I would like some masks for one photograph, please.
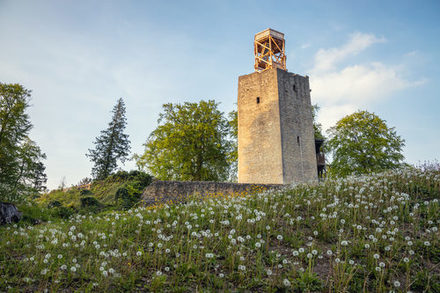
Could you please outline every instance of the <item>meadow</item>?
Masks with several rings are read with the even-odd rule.
[[[95,214],[75,214],[67,219],[58,219],[31,226],[26,222],[0,227],[0,291],[83,291],[87,292],[120,291],[246,291],[269,292],[284,291],[307,292],[390,292],[440,292],[440,171],[436,169],[423,169],[409,168],[367,176],[325,181],[318,184],[293,186],[279,191],[267,191],[230,197],[191,198],[184,204],[167,204],[151,207],[138,206],[126,211],[106,211]]]

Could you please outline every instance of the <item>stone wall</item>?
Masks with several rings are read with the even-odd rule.
[[[283,169],[281,135],[280,116],[277,75],[277,69],[269,69],[262,72],[257,72],[239,77],[238,94],[238,182],[243,183],[274,184],[283,184]]]
[[[238,94],[238,182],[243,183],[266,184],[281,184],[302,183],[317,180],[317,171],[312,112],[310,95],[309,78],[279,69],[273,68],[261,72],[257,72],[239,77]]]
[[[259,184],[248,184],[219,182],[211,182],[205,181],[201,182],[195,181],[155,181],[145,189],[142,196],[143,203],[148,206],[172,201],[173,202],[185,202],[187,198],[193,195],[205,197],[208,196],[230,195],[243,193],[263,191],[269,189],[279,189],[285,186],[283,185],[273,184],[269,185]]]
[[[309,82],[309,78],[282,70],[278,70],[279,101],[280,105],[282,151],[283,157],[284,183],[299,183],[317,180],[317,169],[312,110]]]

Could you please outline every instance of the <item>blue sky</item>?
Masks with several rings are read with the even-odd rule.
[[[416,163],[439,158],[440,133],[439,102],[440,81],[440,1],[118,1],[42,1],[0,0],[0,82],[19,83],[32,90],[31,120],[34,125],[31,136],[47,155],[48,188],[56,188],[64,176],[68,185],[75,184],[82,178],[90,176],[91,165],[85,155],[100,131],[106,128],[111,116],[111,110],[119,96],[126,101],[128,124],[127,129],[134,153],[141,153],[147,137],[156,126],[162,103],[215,99],[226,113],[235,108],[238,76],[253,72],[253,34],[270,27],[285,33],[287,52],[287,68],[291,72],[310,76],[312,102],[322,106],[318,119],[327,128],[344,116],[360,109],[376,112],[406,140],[404,152],[407,162]],[[134,169],[134,162],[128,162],[123,169]]]

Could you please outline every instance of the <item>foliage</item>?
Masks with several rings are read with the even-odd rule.
[[[218,104],[211,100],[197,103],[171,104],[164,104],[158,121],[159,125],[150,135],[145,145],[145,151],[143,155],[136,158],[138,167],[142,169],[146,168],[151,171],[154,176],[162,180],[209,181],[225,181],[229,175],[229,165],[228,156],[232,149],[232,144],[229,138],[230,128],[227,120],[218,109]]]
[[[81,199],[87,197],[92,197],[99,201],[104,206],[120,206],[120,202],[115,200],[117,191],[126,185],[132,185],[137,187],[137,198],[136,202],[132,201],[132,205],[136,204],[139,200],[142,192],[152,181],[152,177],[146,173],[137,170],[128,172],[124,171],[119,171],[111,175],[104,180],[96,180],[92,182],[89,189],[85,189],[80,186],[63,189],[54,190],[48,193],[42,195],[36,200],[40,205],[47,206],[51,206],[53,202],[57,202],[61,205],[68,208],[73,207],[77,209],[82,209]]]
[[[367,176],[330,180],[313,185],[301,185],[283,190],[227,198],[219,197],[190,201],[184,205],[168,205],[137,208],[123,211],[84,215],[74,215],[67,220],[56,220],[35,226],[26,223],[0,228],[0,291],[119,291],[231,291],[270,292],[283,291],[360,292],[406,292],[410,290],[432,292],[439,291],[440,261],[437,256],[440,248],[440,170],[422,170],[410,168]],[[320,235],[327,231],[337,237],[329,241]]]
[[[7,201],[21,201],[26,195],[44,190],[46,181],[45,168],[42,162],[46,157],[39,147],[28,137],[28,135],[32,127],[29,116],[26,111],[29,106],[29,100],[32,93],[19,84],[8,84],[0,83],[0,200]]]
[[[152,181],[152,177],[144,172],[138,171],[132,171],[129,173],[121,171],[111,176],[115,179],[120,178],[127,181],[126,183],[119,188],[116,192],[115,197],[115,201],[118,206],[124,209],[129,209],[131,208],[140,201],[142,194],[144,190]]]
[[[92,169],[92,176],[96,179],[102,180],[108,177],[117,167],[117,161],[120,160],[123,164],[128,157],[130,150],[130,142],[127,134],[124,133],[126,125],[125,108],[125,104],[122,98],[119,98],[112,112],[113,114],[112,119],[107,129],[102,131],[100,136],[96,137],[94,144],[95,144],[95,149],[89,149],[89,153],[85,155],[94,163],[94,167]]]
[[[326,145],[327,151],[331,152],[333,160],[331,164],[330,173],[335,176],[347,176],[351,174],[366,174],[400,167],[404,158],[402,154],[402,149],[404,145],[404,140],[396,134],[395,128],[389,128],[386,124],[386,122],[373,113],[365,111],[358,111],[339,120],[334,127],[329,129],[330,137]]]
[[[228,121],[230,128],[230,133],[232,148],[230,152],[229,151],[228,159],[230,166],[230,174],[229,179],[232,181],[237,181],[238,163],[238,113],[235,109],[228,114],[229,121]]]
[[[314,135],[315,139],[325,139],[325,137],[322,133],[322,124],[318,122],[317,121],[317,115],[320,108],[317,104],[313,104],[315,105],[312,105],[312,115],[313,119]]]

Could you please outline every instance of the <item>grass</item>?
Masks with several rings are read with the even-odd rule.
[[[391,290],[398,292],[415,291],[440,292],[440,240],[438,228],[440,221],[440,171],[434,170],[407,169],[362,177],[321,183],[317,185],[302,185],[275,192],[271,191],[243,196],[193,199],[185,204],[167,205],[85,215],[74,215],[66,220],[57,220],[33,226],[26,223],[0,228],[0,291],[14,290],[21,291],[76,291],[174,291],[179,292],[208,290],[276,292],[284,290],[302,292],[320,291],[341,292],[387,292]]]
[[[40,206],[47,207],[55,204],[66,208],[70,208],[77,211],[82,208],[82,200],[86,197],[91,197],[95,199],[103,206],[113,207],[122,206],[130,206],[139,199],[143,191],[143,189],[151,183],[152,177],[144,172],[138,171],[124,172],[126,171],[120,171],[103,180],[94,180],[91,184],[89,190],[77,186],[73,186],[70,188],[53,190],[36,198],[36,203]],[[122,190],[127,192],[120,193],[125,195],[125,198],[121,198],[117,199],[117,192]]]

